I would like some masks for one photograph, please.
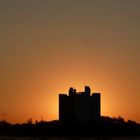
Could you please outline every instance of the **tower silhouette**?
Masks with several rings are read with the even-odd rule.
[[[93,93],[91,96],[91,90],[89,86],[85,86],[85,91],[83,92],[76,92],[76,89],[72,88],[72,86],[69,90],[69,94],[68,95],[64,94],[59,94],[59,120],[61,121],[65,121],[72,122],[70,121],[79,122],[86,122],[90,120],[95,120],[99,119],[101,114],[100,111],[100,93]]]

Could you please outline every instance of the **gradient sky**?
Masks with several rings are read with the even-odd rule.
[[[102,104],[102,115],[114,117],[123,116],[126,120],[131,119],[140,122],[140,0],[0,0],[0,114],[5,113],[7,114],[6,119],[11,122],[24,122],[31,117],[34,120],[40,120],[41,116],[46,120],[58,119],[58,93],[66,93],[69,87],[73,86],[79,91],[84,90],[84,85],[89,85],[93,92],[101,92]]]

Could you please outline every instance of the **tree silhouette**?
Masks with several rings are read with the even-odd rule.
[[[5,121],[1,121],[0,124],[0,135],[7,136],[89,136],[87,137],[94,136],[101,136],[105,137],[112,136],[140,136],[140,124],[137,123],[131,120],[125,121],[124,118],[120,117],[115,118],[111,118],[107,116],[103,116],[98,120],[94,121],[92,120],[85,123],[69,122],[63,122],[56,120],[48,122],[44,121],[36,121],[34,124],[31,118],[30,118],[25,122],[27,123],[17,124],[11,124]]]

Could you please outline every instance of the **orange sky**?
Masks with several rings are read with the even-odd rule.
[[[115,117],[120,116],[124,117],[126,120],[131,119],[140,122],[140,101],[139,103],[140,95],[140,62],[139,64],[140,56],[140,27],[139,29],[140,21],[140,1],[136,0],[120,0],[116,1],[110,0],[73,0],[69,1],[61,0],[32,0],[28,1],[22,0],[1,0],[0,3],[0,60],[0,114],[5,113],[7,114],[6,119],[11,122],[25,122],[28,118],[32,118],[34,120],[40,120],[41,116],[46,120],[58,119],[58,94],[67,92],[70,86],[74,86],[79,91],[84,90],[84,86],[85,84],[90,86],[93,92],[101,92],[102,109],[102,115]]]

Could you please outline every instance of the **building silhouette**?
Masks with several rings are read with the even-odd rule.
[[[93,93],[91,96],[91,91],[89,86],[85,86],[85,91],[83,92],[76,92],[76,89],[75,89],[71,87],[69,90],[68,96],[67,94],[59,94],[59,119],[60,121],[73,122],[84,122],[82,123],[92,120],[96,120],[100,118],[100,93]]]

